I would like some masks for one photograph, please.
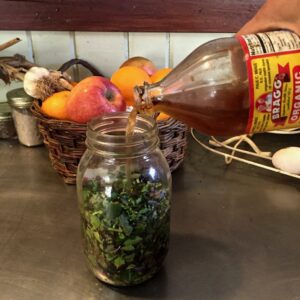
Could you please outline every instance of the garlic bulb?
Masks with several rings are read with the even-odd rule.
[[[26,73],[24,77],[24,89],[27,94],[33,97],[38,98],[39,98],[40,94],[38,92],[36,87],[36,83],[42,78],[44,77],[48,77],[50,74],[50,73],[47,69],[39,67],[32,67]]]
[[[59,71],[50,71],[45,68],[39,67],[31,67],[26,73],[24,77],[24,89],[27,94],[37,99],[45,100],[45,99],[54,93],[65,90],[72,90],[72,85],[67,81],[71,79],[69,79],[67,74]]]
[[[287,148],[281,149],[274,154],[272,158],[272,162],[275,167],[283,171],[285,171],[292,174],[300,174],[300,147],[289,147]]]

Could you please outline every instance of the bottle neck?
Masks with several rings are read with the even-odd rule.
[[[163,96],[163,90],[161,86],[160,87],[160,82],[157,83],[148,85],[145,85],[144,93],[143,95],[143,99],[147,105],[152,104],[152,102],[155,98],[155,101],[161,101]]]
[[[130,114],[125,112],[117,113],[108,114],[92,119],[88,124],[86,144],[89,150],[106,157],[125,158],[135,157],[146,154],[152,151],[157,147],[158,147],[159,141],[156,124],[154,120],[147,116],[142,116],[138,115],[136,119],[136,124],[134,130],[134,134],[130,136],[126,136],[126,130]]]
[[[137,111],[144,115],[149,115],[155,118],[155,105],[158,101],[162,101],[163,97],[163,93],[162,88],[159,83],[151,84],[146,83],[142,86],[139,86],[135,87],[134,91],[135,95],[135,107],[136,111]]]

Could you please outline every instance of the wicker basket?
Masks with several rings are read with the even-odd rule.
[[[81,157],[86,149],[85,141],[86,137],[86,125],[77,123],[70,121],[51,119],[42,114],[40,108],[41,102],[38,100],[34,100],[33,105],[31,109],[34,115],[38,120],[39,128],[44,140],[44,143],[47,147],[49,151],[49,155],[53,168],[61,175],[67,184],[75,184],[77,167]],[[159,132],[160,144],[161,149],[168,162],[171,171],[177,169],[184,159],[187,140],[187,127],[182,123],[171,118],[165,120],[161,120],[157,122]]]

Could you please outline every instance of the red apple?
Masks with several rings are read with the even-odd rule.
[[[94,117],[107,113],[122,111],[125,111],[126,107],[125,101],[118,88],[108,79],[103,77],[97,76],[92,76],[86,78],[78,83],[72,90],[68,99],[66,107],[67,111],[68,119],[80,123],[85,123]]]
[[[157,70],[157,69],[153,62],[150,60],[144,57],[137,56],[135,57],[130,58],[123,63],[120,67],[121,68],[127,66],[134,66],[142,69],[150,76],[154,74]]]

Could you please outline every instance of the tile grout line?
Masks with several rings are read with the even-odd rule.
[[[34,64],[35,62],[35,58],[33,44],[31,31],[26,31],[27,42],[28,56],[29,60],[31,60]]]
[[[124,61],[128,59],[130,56],[130,52],[129,37],[129,32],[124,32]]]
[[[70,32],[71,48],[71,59],[75,59],[78,58],[77,52],[76,49],[76,45],[75,30],[74,32],[70,31],[69,34]],[[78,65],[73,65],[72,69],[73,71],[74,80],[77,82],[79,81],[79,69]]]
[[[170,33],[168,32],[166,32],[166,42],[165,59],[165,66],[166,68],[170,68],[171,64],[171,56],[170,37]]]

